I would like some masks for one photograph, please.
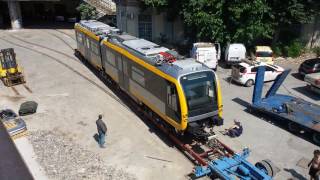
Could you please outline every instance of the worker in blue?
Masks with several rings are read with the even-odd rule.
[[[107,132],[107,128],[106,124],[102,121],[102,117],[101,113],[98,117],[98,120],[96,122],[98,133],[98,142],[101,148],[105,148],[105,137]]]
[[[226,130],[222,133],[225,135],[227,135],[233,138],[235,137],[239,137],[242,134],[243,130],[242,123],[241,125],[240,121],[234,120],[234,124],[231,128],[227,129],[224,129]]]

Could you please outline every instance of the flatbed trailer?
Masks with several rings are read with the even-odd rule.
[[[266,94],[264,98],[262,98],[263,82],[265,70],[264,66],[258,67],[253,94],[252,103],[250,106],[250,111],[255,112],[261,112],[278,120],[286,122],[288,125],[289,130],[297,132],[311,132],[312,134],[313,140],[316,144],[320,145],[320,106],[318,105],[296,97],[285,95],[280,94],[276,94],[277,90],[278,90],[285,79],[290,72],[288,69],[278,76],[273,84]]]

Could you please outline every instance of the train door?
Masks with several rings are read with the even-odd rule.
[[[176,88],[176,87],[173,83],[169,82],[168,81],[167,88],[167,104],[166,111],[167,116],[168,116],[179,124],[181,123],[180,106],[178,95]]]
[[[120,86],[124,91],[128,92],[129,88],[129,82],[128,67],[128,63],[127,58],[126,58],[123,56],[118,56],[118,61],[119,77],[119,82]]]

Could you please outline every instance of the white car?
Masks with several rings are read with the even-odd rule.
[[[275,80],[277,76],[283,72],[285,70],[281,67],[276,65],[272,65],[264,63],[257,63],[251,62],[253,63],[247,63],[243,62],[233,66],[231,75],[232,79],[233,80],[248,87],[252,86],[254,83],[256,75],[257,70],[259,66],[266,66],[264,81],[271,81]]]
[[[304,81],[308,83],[311,90],[315,92],[320,94],[320,71],[319,73],[315,73],[307,74],[304,79]]]

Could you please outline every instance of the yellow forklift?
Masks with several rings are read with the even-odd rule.
[[[13,48],[10,48],[6,49],[1,49],[0,52],[0,77],[3,82],[5,86],[10,87],[16,85],[25,83],[24,75],[23,75],[21,67],[17,64],[16,59],[16,55]]]

